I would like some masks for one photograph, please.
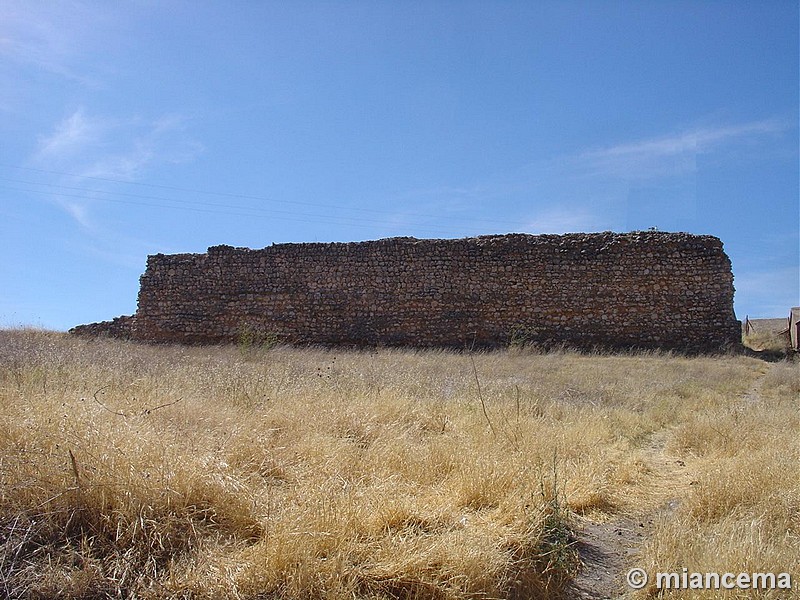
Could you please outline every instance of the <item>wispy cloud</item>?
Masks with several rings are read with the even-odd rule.
[[[529,231],[543,233],[562,233],[572,231],[620,230],[654,225],[665,229],[690,230],[697,224],[695,176],[698,172],[698,157],[729,163],[747,156],[760,156],[768,145],[785,145],[787,132],[795,126],[787,120],[773,118],[740,123],[682,129],[647,138],[636,139],[610,146],[589,148],[583,151],[533,163],[516,180],[518,185],[515,194],[523,193],[530,198]]]
[[[102,177],[130,180],[136,178],[144,168],[156,164],[177,164],[189,162],[204,150],[203,145],[191,137],[187,131],[189,119],[179,114],[164,115],[152,120],[137,118],[124,119],[87,114],[80,107],[55,125],[51,134],[41,137],[33,159],[35,163],[57,164],[61,168],[83,176]]]
[[[746,123],[689,129],[671,133],[661,136],[624,143],[608,147],[589,150],[575,157],[575,161],[584,167],[587,174],[613,176],[631,179],[644,179],[667,176],[683,175],[697,170],[696,161],[698,155],[724,150],[729,146],[758,141],[787,130],[790,126],[787,122],[777,119],[770,119]]]
[[[25,1],[10,0],[0,5],[0,55],[9,62],[30,66],[67,79],[91,85],[92,80],[75,67],[81,57],[83,46],[81,42],[91,32],[101,29],[98,25],[104,18],[99,5],[91,9],[78,2],[60,4],[54,3],[42,4]]]
[[[81,154],[94,145],[104,136],[105,131],[108,127],[108,123],[96,118],[92,119],[85,117],[83,109],[78,109],[56,125],[52,133],[40,138],[38,148],[34,158],[40,162],[67,159],[73,156]]]
[[[142,177],[148,169],[167,164],[178,164],[193,161],[205,148],[188,132],[190,119],[180,114],[163,115],[154,119],[130,118],[126,119],[89,114],[82,108],[78,108],[53,126],[52,132],[41,137],[30,163],[39,167],[58,170],[71,175],[62,177],[58,184],[85,187],[85,177],[105,179],[104,187],[113,187],[115,183],[132,182]],[[84,228],[92,229],[91,208],[99,201],[90,192],[77,199],[54,194],[54,202],[60,206]],[[101,185],[95,181],[93,188]]]
[[[58,199],[58,204],[63,207],[70,216],[85,229],[92,229],[93,225],[88,213],[88,202],[79,202],[68,200]]]
[[[439,215],[434,222],[439,226],[467,234],[467,230],[525,231],[532,233],[563,233],[581,231],[625,230],[634,228],[656,226],[663,229],[690,231],[697,223],[695,175],[698,171],[698,156],[728,163],[749,156],[762,156],[765,147],[785,147],[789,132],[795,126],[789,119],[773,118],[745,122],[683,128],[651,137],[629,140],[613,145],[587,148],[578,152],[544,158],[515,169],[458,185],[410,190],[393,198],[408,211]],[[508,216],[503,221],[497,220],[500,213]]]

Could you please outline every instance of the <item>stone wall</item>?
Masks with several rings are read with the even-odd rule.
[[[677,233],[645,232],[618,234],[610,233],[533,236],[516,234],[450,240],[398,238],[352,243],[279,244],[259,250],[217,246],[204,253],[149,256],[130,333],[134,339],[157,342],[212,343],[267,337],[289,343],[357,346],[494,347],[521,342],[549,345],[658,348],[697,351],[715,351],[740,346],[741,328],[734,315],[731,265],[718,238]]]
[[[133,324],[135,320],[133,316],[121,316],[113,318],[111,321],[105,321],[83,325],[79,325],[70,329],[69,333],[76,335],[91,337],[109,337],[121,339],[131,339]]]

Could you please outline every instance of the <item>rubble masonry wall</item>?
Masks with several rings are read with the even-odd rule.
[[[739,345],[741,332],[733,311],[733,280],[730,261],[716,237],[664,232],[609,233],[544,235],[513,234],[449,240],[396,238],[365,242],[278,244],[258,250],[218,246],[209,248],[206,254],[150,255],[141,283],[136,315],[126,324],[133,339],[156,342],[205,343],[232,342],[245,336],[266,336],[289,343],[357,346],[494,347],[523,341],[547,345],[660,348],[696,351],[715,351]]]

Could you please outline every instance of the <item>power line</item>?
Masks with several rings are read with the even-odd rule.
[[[0,190],[48,195],[58,197],[73,198],[130,205],[205,213],[262,218],[270,218],[280,220],[307,223],[329,223],[333,221],[339,224],[358,227],[373,227],[377,225],[387,225],[387,221],[330,215],[317,215],[305,213],[300,214],[306,218],[300,218],[297,214],[290,211],[244,207],[238,207],[235,211],[210,208],[202,208],[194,206],[178,206],[112,198],[94,198],[76,194],[43,190],[35,190],[0,186]],[[441,235],[450,235],[454,232],[435,228],[422,224],[411,224],[417,229]],[[187,203],[188,201],[161,199],[167,202],[178,202]],[[213,206],[225,206],[207,203]],[[276,214],[288,216],[276,216]]]
[[[397,212],[368,208],[275,199],[263,196],[225,192],[219,192],[149,183],[128,181],[112,178],[83,175],[73,173],[0,163],[0,167],[16,169],[27,171],[101,181],[123,185],[130,185],[213,196],[253,200],[291,205],[369,213],[384,215],[398,216]],[[34,182],[24,182],[33,185],[42,185],[98,193],[109,193],[102,190],[92,190],[84,188],[77,188],[55,184]],[[473,222],[500,225],[507,227],[511,224],[507,221],[481,218]],[[430,218],[441,219],[443,215],[437,215],[421,213],[410,213],[406,212],[401,215],[408,217]],[[180,202],[191,202],[185,201],[114,192],[118,195],[122,195]],[[0,177],[2,180],[22,182],[17,180]],[[206,204],[201,202],[192,202],[196,204]],[[249,210],[253,207],[245,207]],[[451,221],[454,217],[448,217]]]
[[[217,203],[147,195],[87,188],[9,178],[0,176],[0,181],[29,185],[42,186],[64,190],[78,191],[93,194],[99,194],[168,202],[183,204],[190,206],[205,206],[221,208],[228,210],[235,209],[261,213],[271,216],[275,213],[296,214],[292,212],[278,209]],[[62,196],[105,201],[109,198],[87,197],[59,192],[47,192],[40,190],[13,188],[1,188],[2,189],[16,191],[38,193],[49,193]],[[409,217],[438,218],[431,215],[416,215],[412,213],[397,213],[374,211],[394,217],[400,216]],[[360,217],[343,217],[358,221],[383,224],[386,222]],[[328,218],[344,218],[338,215],[313,215],[309,213],[302,213],[310,216]],[[450,221],[467,220],[464,218],[448,217]],[[137,203],[138,205],[149,206],[162,206],[154,204]]]
[[[249,213],[262,213],[268,217],[274,213],[295,214],[284,210],[238,205],[234,205],[196,201],[121,192],[83,188],[46,183],[17,180],[0,177],[0,181],[5,181],[30,185],[36,185],[68,190],[85,192],[93,194],[103,194],[109,196],[122,196],[150,200],[155,200],[183,204],[190,208],[197,206],[206,206],[227,209],[223,211],[212,211],[225,214],[235,214],[229,209],[245,210]],[[73,197],[88,200],[111,201],[119,203],[124,201],[100,197],[79,195],[56,191],[50,191],[29,189],[11,188],[1,188],[2,189],[45,194],[51,194],[57,196]],[[182,207],[150,203],[128,203],[138,205],[181,209]],[[353,217],[354,219],[374,222],[378,221]],[[336,217],[335,215],[311,215],[313,216]]]

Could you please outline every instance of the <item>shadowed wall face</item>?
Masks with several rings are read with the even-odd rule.
[[[281,244],[254,251],[217,245],[204,254],[150,255],[130,329],[133,339],[158,342],[207,343],[235,341],[244,333],[301,344],[475,347],[496,347],[516,341],[582,346],[633,347],[712,351],[740,345],[740,327],[734,316],[731,264],[717,237],[654,232],[530,236],[518,234],[449,240],[390,239],[353,243]]]

